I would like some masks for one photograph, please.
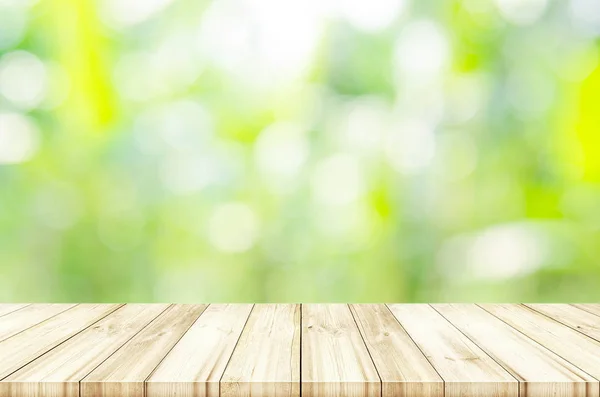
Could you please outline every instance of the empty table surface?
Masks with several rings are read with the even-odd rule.
[[[600,304],[207,304],[0,304],[0,397],[269,397],[319,396],[380,397],[600,397]]]

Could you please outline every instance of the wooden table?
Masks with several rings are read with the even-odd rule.
[[[480,396],[599,397],[600,391],[600,304],[531,304],[437,304],[433,305],[377,304],[233,304],[189,305],[173,304],[0,304],[0,397],[101,397],[286,396],[338,396],[459,397]]]

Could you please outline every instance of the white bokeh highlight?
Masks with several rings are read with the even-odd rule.
[[[239,202],[230,202],[218,205],[211,215],[209,220],[208,227],[209,240],[214,247],[219,250],[226,253],[239,253],[247,251],[254,246],[259,236],[259,220],[257,215],[253,209],[245,203]]]
[[[37,151],[40,143],[40,133],[35,123],[29,117],[16,113],[0,113],[0,164],[15,164],[25,162],[31,159]]]
[[[450,55],[450,49],[448,39],[445,32],[440,25],[435,22],[428,20],[418,20],[409,23],[401,32],[395,44],[394,53],[394,63],[399,75],[398,79],[402,82],[419,83],[429,83],[440,78],[442,74],[448,66]]]
[[[351,204],[359,199],[363,194],[366,188],[365,183],[364,176],[359,159],[355,156],[345,153],[338,153],[327,157],[317,164],[314,170],[312,178],[312,190],[315,201],[321,204],[334,206]]]
[[[403,119],[398,122],[389,130],[386,138],[384,150],[388,163],[398,172],[404,174],[411,174],[418,173],[427,169],[431,164],[435,157],[436,151],[436,142],[434,132],[432,126],[428,122],[418,119]]]
[[[304,130],[300,125],[290,122],[278,122],[268,126],[258,136],[254,151],[255,153],[255,158],[259,171],[264,178],[265,183],[275,192],[285,192],[293,188],[296,184],[297,180],[296,178],[300,175],[307,160],[309,152],[309,143]]]
[[[495,3],[501,15],[509,22],[519,25],[525,25],[534,23],[542,16],[547,7],[548,1],[546,0],[495,0]]]
[[[340,9],[340,13],[348,22],[361,31],[370,32],[377,32],[388,28],[403,12],[407,7],[406,0],[378,0],[374,1],[354,0],[340,0],[338,5]]]
[[[103,0],[100,4],[100,11],[104,21],[106,24],[115,28],[126,28],[140,23],[156,15],[165,9],[173,0]]]
[[[44,99],[47,89],[47,72],[44,63],[35,55],[25,51],[19,50],[4,55],[0,60],[0,94],[9,101],[16,107],[25,110],[29,110],[38,107]]]

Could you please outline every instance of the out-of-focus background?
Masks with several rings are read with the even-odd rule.
[[[599,0],[95,0],[0,0],[0,301],[304,301],[591,301],[600,299],[600,5]]]

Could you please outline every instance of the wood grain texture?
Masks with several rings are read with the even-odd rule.
[[[282,397],[298,397],[300,393],[300,305],[294,304],[258,304],[254,307],[223,376],[221,383],[221,397],[244,397],[259,396]]]
[[[423,304],[415,305],[391,304],[387,306],[426,356],[443,379],[445,383],[445,397],[479,396],[484,397],[517,397],[519,393],[518,381],[476,345],[431,307]]]
[[[553,319],[598,341],[600,341],[600,317],[589,312],[572,305],[566,304],[527,304],[526,306]]]
[[[595,379],[536,342],[532,340],[476,305],[463,305],[442,304],[433,306],[436,310],[510,373],[520,381],[520,397],[571,396],[597,396],[598,383]]]
[[[354,304],[350,306],[356,321],[382,382],[382,397],[389,397],[402,396],[407,397],[444,397],[444,385],[442,379],[386,306],[382,304]]]
[[[302,393],[303,397],[343,396],[350,397],[381,396],[381,382],[371,358],[348,306],[344,304],[307,304],[302,306],[302,366],[301,370],[302,384]]]
[[[20,332],[50,318],[75,306],[74,304],[34,304],[0,317],[0,341],[7,339]]]
[[[486,304],[480,306],[503,321],[563,358],[595,378],[600,380],[600,343],[525,306],[510,304]]]
[[[115,304],[80,304],[34,326],[10,338],[0,342],[0,379],[3,379],[20,368],[93,324],[116,310],[123,305]],[[0,395],[4,397],[7,394],[2,394],[4,384],[0,381]]]
[[[147,378],[203,312],[207,305],[187,305],[177,304],[170,307],[139,333],[130,340],[86,377],[81,382],[81,397],[144,397],[144,383]]]
[[[598,316],[600,316],[600,304],[574,304],[572,305],[576,307]]]
[[[253,305],[249,304],[211,304],[165,358],[146,382],[146,396],[151,397],[219,397],[219,382],[245,325]]]
[[[29,305],[30,304],[0,304],[0,317],[13,312],[21,309]]]
[[[364,397],[600,397],[600,316],[593,313],[600,305],[497,304],[493,305],[457,304],[415,305],[391,304],[286,304],[148,305],[144,304],[104,305],[0,304],[0,339],[0,374],[0,397]]]
[[[61,344],[17,371],[0,382],[0,395],[10,397],[27,397],[46,396],[79,397],[79,381],[93,370],[167,308],[165,304],[150,305],[128,304],[110,314],[92,326],[82,331],[67,341]]]

